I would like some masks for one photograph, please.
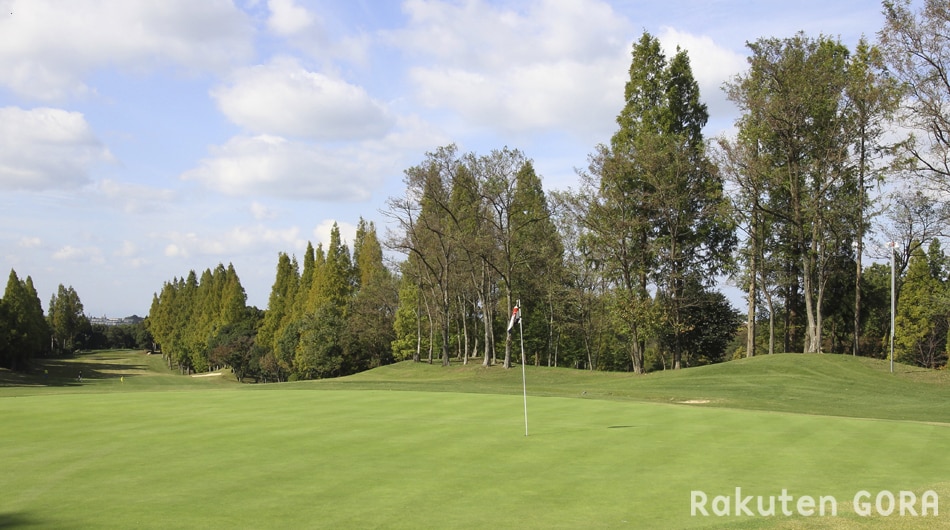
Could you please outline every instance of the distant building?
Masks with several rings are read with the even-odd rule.
[[[105,315],[101,317],[89,317],[89,322],[93,325],[113,326],[124,325],[132,325],[140,323],[145,319],[136,315],[120,318],[110,318]]]

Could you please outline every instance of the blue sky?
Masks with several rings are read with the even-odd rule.
[[[89,316],[147,314],[153,293],[171,278],[233,262],[252,304],[265,309],[280,251],[301,256],[308,241],[326,242],[333,221],[350,244],[359,217],[374,221],[385,236],[385,199],[401,194],[403,169],[419,163],[427,151],[454,142],[464,151],[483,153],[506,146],[520,149],[533,160],[547,190],[576,186],[575,168],[585,167],[588,154],[615,131],[632,44],[645,30],[658,37],[668,51],[686,48],[711,116],[706,135],[728,134],[737,113],[719,90],[723,82],[745,69],[746,41],[805,33],[835,36],[851,47],[862,34],[873,40],[882,23],[880,3],[870,0],[775,2],[752,1],[516,0],[198,0],[0,0],[0,271],[32,277],[45,308],[59,284],[75,287]]]

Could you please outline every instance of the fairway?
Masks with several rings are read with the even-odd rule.
[[[937,518],[859,517],[851,501],[857,491],[938,491],[941,501],[950,500],[950,428],[946,423],[794,413],[628,399],[594,399],[530,395],[532,372],[543,388],[546,370],[529,370],[530,436],[524,437],[521,397],[504,384],[510,373],[494,367],[455,384],[455,393],[439,385],[435,367],[394,366],[388,376],[366,374],[349,380],[272,385],[237,385],[223,377],[193,378],[166,373],[139,354],[123,352],[109,362],[119,374],[124,364],[141,369],[120,381],[106,375],[82,385],[14,386],[8,380],[0,390],[0,453],[5,471],[0,476],[0,527],[87,528],[769,528],[948,527],[947,505]],[[700,490],[710,496],[734,495],[736,487],[751,496],[833,496],[837,501],[837,516],[690,516],[691,491]],[[414,370],[421,386],[428,379],[436,391],[380,389],[386,378],[397,388]],[[476,392],[481,385],[500,392]]]

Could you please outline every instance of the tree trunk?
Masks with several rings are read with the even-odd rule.
[[[459,298],[459,304],[462,322],[462,333],[463,339],[460,344],[465,343],[462,347],[463,354],[462,359],[463,365],[467,365],[468,361],[468,356],[469,334],[467,325],[466,310],[466,305],[460,295]]]
[[[858,191],[859,197],[857,231],[855,244],[856,262],[854,317],[854,334],[852,355],[857,356],[860,352],[860,328],[861,294],[862,264],[864,228],[864,217],[866,197],[865,180],[865,170],[867,153],[863,129],[862,132],[859,153],[858,182]]]
[[[483,366],[491,366],[493,357],[493,344],[492,339],[493,335],[492,324],[493,318],[492,311],[491,294],[488,285],[488,265],[483,260],[481,274],[482,278],[479,296],[481,304],[481,310],[483,322],[484,334],[484,353]]]
[[[507,332],[507,336],[505,344],[505,353],[504,368],[509,369],[511,366],[511,334]],[[511,315],[513,307],[510,287],[506,280],[505,285],[508,311],[506,315]]]
[[[768,290],[768,286],[763,286],[763,291],[769,315],[769,331],[768,354],[771,355],[775,353],[775,317],[774,302],[771,294]]]
[[[754,211],[752,215],[751,238],[752,247],[750,254],[750,263],[748,297],[746,358],[755,356],[756,308],[757,268],[758,246],[758,221],[757,215]]]
[[[815,259],[817,240],[813,239],[808,250],[803,253],[803,286],[806,317],[806,328],[805,353],[815,353],[819,351],[818,338],[818,323],[816,317],[816,312],[814,294],[815,288],[814,284]]]
[[[417,299],[416,308],[417,334],[417,342],[413,357],[413,362],[419,363],[421,359],[422,329],[421,309]],[[421,285],[420,283],[419,295],[421,298],[422,292]]]
[[[548,331],[547,352],[547,366],[551,367],[551,359],[553,346],[554,328],[554,308],[553,299],[549,298],[549,327]]]
[[[630,354],[634,373],[639,374],[644,374],[644,364],[643,360],[644,354],[643,350],[637,329],[637,324],[632,324],[632,336]]]

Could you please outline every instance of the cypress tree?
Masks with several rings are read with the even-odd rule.
[[[392,359],[391,344],[395,337],[394,328],[395,313],[398,302],[397,284],[383,262],[382,248],[377,238],[375,225],[361,219],[354,244],[354,268],[358,273],[355,294],[350,298],[346,311],[345,331],[343,340],[345,361],[344,370],[349,373],[389,363]]]
[[[268,351],[276,351],[278,333],[286,315],[293,311],[293,303],[299,279],[296,263],[285,253],[281,252],[278,257],[276,277],[269,296],[267,309],[257,339],[258,343]]]
[[[25,369],[31,359],[44,354],[50,339],[49,330],[44,317],[42,307],[29,276],[26,281],[21,281],[15,271],[11,269],[2,301],[3,309],[6,318],[5,333],[6,337],[0,337],[4,351],[0,357],[3,366],[15,370]]]
[[[947,335],[950,330],[950,297],[948,297],[946,284],[933,272],[939,272],[942,267],[943,254],[939,249],[939,243],[932,243],[930,250],[930,258],[919,245],[912,253],[906,275],[903,281],[898,301],[895,322],[895,356],[901,362],[935,369],[946,362]]]

